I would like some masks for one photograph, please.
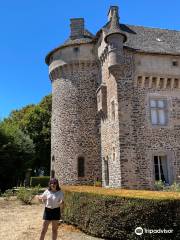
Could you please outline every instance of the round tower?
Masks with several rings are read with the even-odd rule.
[[[98,72],[98,68],[94,48],[94,37],[90,32],[84,29],[84,19],[80,18],[76,19],[71,19],[71,34],[69,39],[61,46],[50,52],[46,58],[46,62],[49,66],[49,75],[52,82],[52,112],[51,145],[51,171],[59,180],[61,184],[88,184],[101,177],[100,150],[100,146],[97,119],[97,110],[96,95]]]

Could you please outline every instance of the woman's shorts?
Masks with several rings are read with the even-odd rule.
[[[60,207],[52,209],[48,208],[45,207],[43,216],[43,220],[51,220],[49,221],[54,220],[60,220],[61,215],[60,211]]]

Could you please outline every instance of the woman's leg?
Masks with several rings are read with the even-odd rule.
[[[58,221],[57,220],[53,220],[52,223],[52,240],[57,240],[58,226]]]
[[[44,220],[41,232],[40,239],[38,240],[44,240],[45,235],[48,229],[48,227],[50,223],[50,221],[46,220]]]

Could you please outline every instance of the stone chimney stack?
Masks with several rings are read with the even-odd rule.
[[[70,25],[71,31],[71,39],[74,39],[83,37],[84,33],[84,18],[72,18],[74,19],[70,19],[71,23]]]

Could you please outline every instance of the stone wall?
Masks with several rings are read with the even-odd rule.
[[[180,168],[180,126],[180,104],[179,75],[180,71],[179,68],[172,65],[173,56],[158,56],[144,55],[136,68],[136,75],[134,81],[134,88],[136,92],[134,106],[134,121],[136,132],[136,149],[139,166],[138,167],[139,185],[143,188],[153,188],[155,176],[154,175],[154,169],[153,156],[158,155],[166,155],[168,163],[168,172],[170,183],[171,184],[175,181],[179,182]],[[167,99],[167,111],[168,121],[166,126],[153,126],[151,122],[149,102],[151,98],[160,99]],[[140,59],[138,55],[135,60]],[[149,64],[147,63],[149,58]],[[145,61],[141,60],[145,59]]]
[[[180,86],[179,81],[179,69],[175,69],[174,74],[172,63],[173,58],[168,56],[158,56],[150,57],[148,66],[148,56],[143,56],[141,60],[132,51],[124,50],[123,64],[120,65],[110,73],[108,69],[108,58],[105,54],[101,57],[102,71],[102,83],[107,87],[107,110],[106,114],[101,114],[101,149],[103,186],[105,186],[105,169],[104,160],[108,159],[109,167],[109,187],[116,187],[142,189],[153,189],[155,181],[154,164],[153,156],[160,155],[166,155],[168,162],[168,173],[171,185],[174,181],[180,181],[180,134],[180,95],[179,90]],[[167,99],[168,107],[168,126],[152,126],[150,116],[149,99],[153,97]],[[112,118],[111,101],[115,101],[115,122]],[[166,71],[168,63],[170,72]],[[159,68],[156,68],[156,60],[158,63]],[[106,53],[106,47],[104,52]],[[145,62],[142,61],[144,58]]]
[[[124,48],[124,54],[122,63],[117,70],[113,72],[117,82],[118,102],[119,106],[118,110],[119,120],[119,132],[120,154],[121,176],[121,188],[138,188],[137,175],[137,161],[135,145],[135,138],[134,134],[135,132],[133,114],[134,103],[133,99],[135,94],[133,85],[134,79],[134,60],[133,53],[128,51]]]
[[[121,187],[121,181],[120,160],[119,137],[119,123],[118,108],[117,85],[116,81],[113,75],[110,74],[108,68],[108,61],[107,48],[106,48],[101,58],[102,84],[106,86],[106,105],[107,103],[106,111],[103,111],[101,115],[101,150],[102,168],[102,172],[103,186],[107,186],[106,179],[106,172],[105,174],[106,169],[105,165],[108,161],[109,177],[109,182],[108,186],[113,187]],[[112,117],[112,103],[113,101],[115,111],[115,115]],[[103,50],[99,50],[100,53]]]
[[[169,92],[165,90],[163,91],[158,90],[154,91],[151,89],[136,89],[136,96],[134,104],[134,109],[133,113],[134,117],[134,125],[136,130],[136,134],[135,138],[136,142],[136,148],[138,164],[137,173],[138,171],[138,180],[140,188],[153,188],[154,184],[154,170],[153,155],[161,155],[165,154],[168,158],[168,165],[171,176],[171,184],[174,180],[178,181],[180,158],[179,159],[180,149],[179,144],[180,140],[180,136],[178,133],[180,130],[180,123],[177,116],[180,114],[180,107],[179,103],[180,99],[179,93],[175,91]],[[149,99],[150,97],[167,98],[168,104],[169,118],[169,122],[167,126],[156,127],[152,126],[150,118]]]

